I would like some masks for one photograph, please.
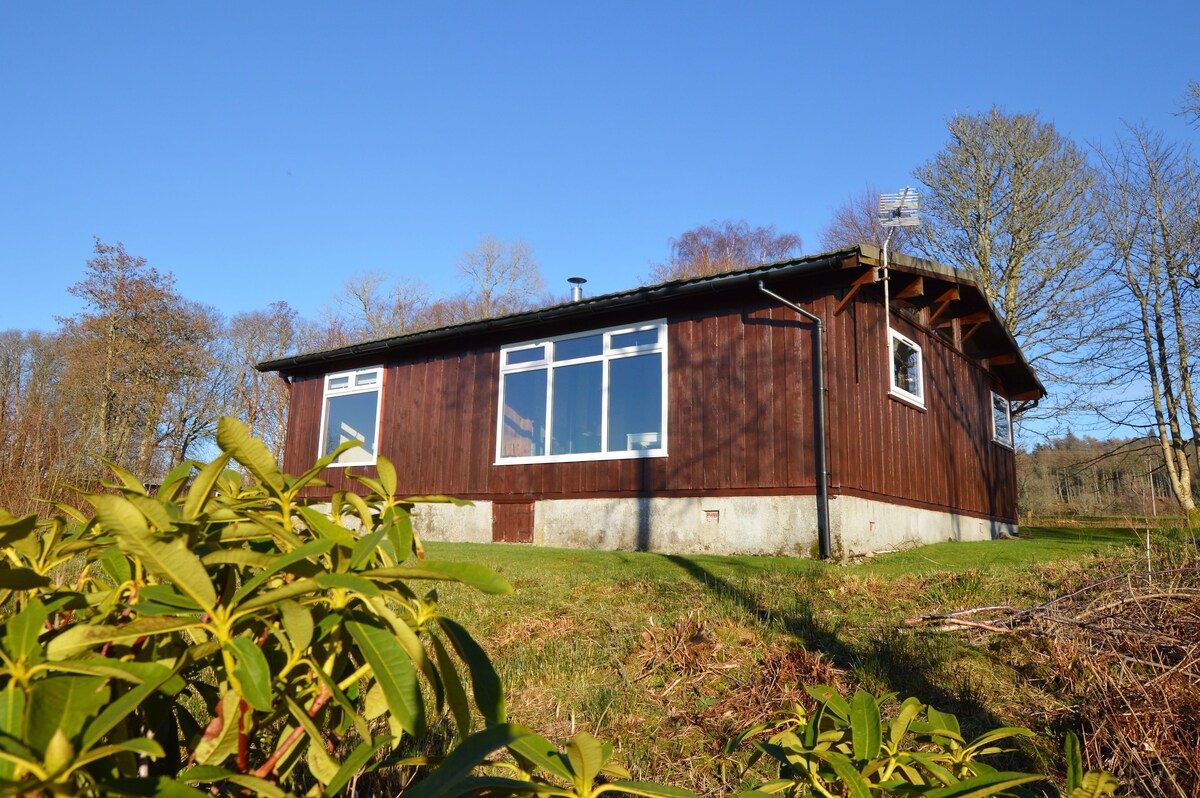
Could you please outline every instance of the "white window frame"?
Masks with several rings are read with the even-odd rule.
[[[889,327],[889,354],[887,366],[889,378],[890,394],[903,400],[923,408],[925,407],[924,392],[925,383],[924,376],[924,360],[922,347],[910,338]],[[913,393],[897,385],[896,380],[895,357],[895,346],[897,341],[902,342],[915,350],[917,354],[917,377],[918,393]]]
[[[667,323],[665,318],[640,323],[588,330],[565,335],[542,338],[501,346],[499,358],[498,403],[497,409],[495,465],[509,465],[668,457],[668,384]],[[661,395],[660,444],[658,448],[607,451],[609,432],[609,364],[622,358],[646,354],[660,354],[662,397]],[[600,439],[602,450],[598,452],[563,454],[550,454],[550,432],[553,428],[553,369],[572,365],[601,361],[603,365],[602,373],[601,422]],[[543,443],[548,454],[502,457],[506,375],[515,373],[546,370],[546,410],[545,427],[547,438]],[[601,335],[603,344],[600,354],[559,361],[553,360],[554,344],[563,341],[587,337]],[[612,347],[614,336],[652,329],[657,330],[657,342],[651,345]],[[545,347],[542,359],[508,365],[508,353],[540,347]]]
[[[372,392],[376,394],[374,451],[369,461],[365,460],[352,462],[333,462],[327,467],[334,468],[342,468],[374,465],[377,461],[382,436],[381,421],[382,400],[385,375],[385,368],[381,365],[338,372],[329,373],[324,376],[317,456],[322,458],[327,454],[326,429],[329,401],[331,397],[345,396]],[[343,388],[330,388],[332,382],[343,377],[347,378],[347,386]],[[373,373],[376,379],[372,384],[359,386],[358,382],[364,377]]]
[[[994,391],[990,391],[990,414],[992,430],[992,441],[1008,449],[1014,449],[1013,427],[1011,409],[1011,402],[1005,397]],[[1001,437],[996,425],[996,399],[1003,400],[1007,425],[1007,437]]]

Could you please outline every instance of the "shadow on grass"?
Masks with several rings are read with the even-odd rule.
[[[878,682],[901,697],[914,696],[925,703],[958,716],[968,739],[984,731],[1008,725],[987,709],[973,684],[967,680],[955,685],[943,684],[930,674],[952,655],[953,644],[946,640],[902,629],[881,630],[882,635],[860,642],[846,641],[835,627],[819,618],[808,595],[798,592],[785,612],[767,607],[747,586],[739,586],[713,573],[695,560],[685,556],[665,554],[660,556],[682,569],[712,594],[724,601],[734,603],[764,626],[781,631],[808,650],[824,654],[838,667],[854,674],[867,683]],[[1027,770],[1038,769],[1035,759],[1020,752],[1007,756],[1003,766]],[[815,589],[823,571],[800,574]]]

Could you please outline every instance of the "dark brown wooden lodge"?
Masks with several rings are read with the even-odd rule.
[[[979,288],[965,275],[934,262],[894,255],[885,281],[879,250],[865,245],[736,272],[645,287],[538,310],[265,362],[259,370],[280,372],[292,390],[284,468],[296,474],[347,437],[365,441],[322,475],[330,487],[316,497],[354,486],[347,473],[371,473],[377,452],[395,463],[405,491],[413,495],[447,494],[474,500],[472,509],[433,504],[421,510],[419,529],[430,539],[519,541],[547,545],[726,553],[847,554],[939,540],[987,538],[1015,531],[1017,516],[1011,410],[1044,397],[1044,389]],[[826,413],[821,421],[819,374],[823,359]],[[823,358],[817,357],[818,326],[806,313],[821,320]],[[819,480],[823,429],[827,480]]]

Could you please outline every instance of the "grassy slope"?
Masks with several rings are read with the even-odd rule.
[[[1044,730],[1061,707],[1021,674],[1019,645],[1006,639],[974,645],[962,637],[905,629],[900,621],[915,615],[988,604],[1034,605],[1091,573],[1111,572],[1113,556],[1133,559],[1138,541],[1129,530],[1027,528],[1033,539],[938,544],[847,566],[784,558],[692,556],[543,549],[506,545],[429,544],[429,558],[477,561],[502,572],[518,589],[513,596],[487,598],[456,587],[442,590],[446,613],[465,621],[492,656],[506,686],[511,717],[559,740],[582,728],[614,741],[619,755],[640,777],[685,786],[707,793],[723,792],[737,783],[720,749],[730,735],[801,698],[799,683],[831,682],[914,696],[960,715],[967,733],[1014,723]],[[1047,747],[1025,751],[1012,766],[1041,767]]]

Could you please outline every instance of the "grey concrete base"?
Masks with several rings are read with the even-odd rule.
[[[535,503],[534,545],[609,550],[642,550],[669,553],[691,553],[818,556],[816,500],[814,496],[772,496],[764,497],[584,499],[546,500]],[[984,540],[1017,533],[1014,524],[845,496],[831,499],[830,512],[834,557],[846,557],[952,540]],[[491,542],[492,503],[481,501],[470,507],[437,504],[416,506],[414,528],[425,540],[462,542]]]
[[[535,511],[535,544],[561,547],[653,551],[669,553],[756,554],[763,555],[816,556],[816,504],[812,497],[773,496],[769,497],[589,499],[539,501]]]
[[[492,502],[478,501],[472,506],[459,507],[452,504],[432,503],[418,503],[413,507],[413,529],[422,540],[485,543],[492,541]]]

